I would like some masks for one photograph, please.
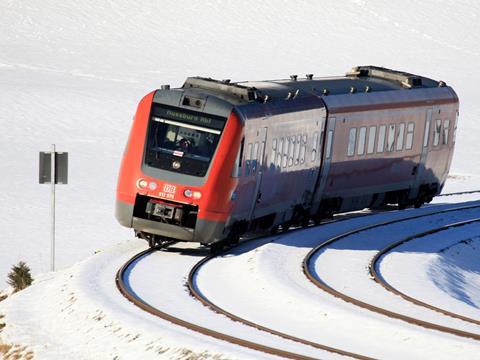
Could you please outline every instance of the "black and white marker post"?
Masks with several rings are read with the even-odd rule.
[[[55,184],[67,184],[68,178],[68,153],[64,152],[55,152],[55,144],[52,144],[51,152],[39,152],[39,184],[51,184],[51,263],[50,270],[55,272]]]

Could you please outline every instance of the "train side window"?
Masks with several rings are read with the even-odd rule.
[[[384,152],[385,139],[386,133],[386,125],[381,125],[379,128],[378,140],[377,145],[377,153],[381,153]]]
[[[364,155],[365,151],[366,132],[367,127],[361,127],[359,130],[358,142],[357,151],[357,155]]]
[[[295,146],[295,156],[294,154],[295,161],[295,165],[297,165],[299,163],[300,159],[300,151],[301,135],[297,135]]]
[[[443,143],[444,145],[448,145],[449,132],[449,128],[450,122],[449,120],[444,120],[443,137]]]
[[[435,122],[434,135],[433,144],[434,146],[438,146],[439,145],[441,130],[441,120],[439,119],[438,118]]]
[[[326,154],[326,159],[330,159],[331,157],[332,146],[333,140],[333,130],[329,130],[327,135]]]
[[[293,164],[294,160],[294,149],[296,145],[295,146],[296,141],[296,137],[292,135],[289,148],[288,161],[288,165],[290,168]]]
[[[387,140],[387,152],[391,152],[394,150],[395,136],[395,124],[391,124],[390,126],[389,124],[389,128]]]
[[[400,123],[399,126],[397,135],[396,150],[399,151],[403,150],[403,146],[405,129],[405,123]]]
[[[318,144],[318,137],[319,133],[317,132],[315,132],[313,138],[313,143],[311,156],[311,160],[312,162],[315,161],[317,152]]]
[[[290,145],[290,141],[291,141],[290,137],[286,137],[288,138],[285,138],[283,153],[282,167],[286,168],[288,161],[288,156]]]
[[[277,150],[277,140],[275,137],[272,142],[272,148],[271,161],[272,165],[275,165],[275,161]]]
[[[405,149],[408,150],[412,149],[413,145],[413,141],[414,131],[415,124],[413,122],[409,122],[407,127],[406,142]]]
[[[374,151],[375,140],[376,134],[376,126],[372,126],[369,128],[368,141],[367,150],[367,154],[372,154]]]
[[[255,141],[253,154],[251,158],[251,173],[254,174],[257,170],[258,157],[258,153],[259,143]]]
[[[349,136],[347,152],[347,156],[353,156],[355,152],[355,148],[356,132],[357,129],[355,128],[351,128],[349,131]]]
[[[248,145],[246,157],[245,166],[245,174],[247,177],[250,173],[251,167],[251,160],[253,153],[253,145],[254,144],[250,143]]]
[[[302,139],[300,147],[300,162],[302,165],[305,161],[306,148],[307,140],[307,135],[304,134],[302,137]]]
[[[276,156],[276,163],[277,167],[281,168],[281,163],[283,151],[284,142],[284,138],[281,138],[279,144],[278,150]]]

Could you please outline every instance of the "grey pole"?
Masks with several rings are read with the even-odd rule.
[[[55,144],[52,144],[51,153],[51,271],[55,271]]]

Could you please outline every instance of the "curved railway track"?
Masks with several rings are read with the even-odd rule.
[[[451,317],[455,318],[478,325],[480,325],[480,321],[475,319],[451,312],[421,301],[398,290],[388,283],[380,274],[378,270],[382,257],[394,249],[410,241],[457,227],[468,225],[473,223],[480,222],[480,218],[476,218],[474,219],[458,222],[446,225],[427,231],[407,237],[386,247],[377,253],[371,261],[369,265],[369,271],[372,278],[384,288],[408,301],[417,305],[425,307]]]
[[[121,294],[136,306],[149,313],[155,316],[172,323],[208,336],[234,344],[255,350],[278,356],[285,358],[308,360],[312,360],[316,358],[282,350],[232,336],[186,321],[162,311],[152,306],[137,296],[130,288],[127,283],[127,272],[131,269],[132,265],[144,257],[160,249],[158,248],[151,248],[137,254],[127,261],[118,271],[116,277],[116,284]]]
[[[143,310],[153,315],[180,326],[217,339],[266,353],[286,358],[305,359],[312,359],[311,357],[279,349],[229,335],[197,325],[166,313],[152,306],[137,296],[127,284],[127,274],[133,265],[142,258],[161,248],[148,249],[135,255],[118,270],[116,277],[116,286],[125,298]],[[215,257],[224,253],[228,250],[220,252],[205,257],[192,268],[189,274],[187,285],[191,294],[203,304],[215,312],[226,316],[232,320],[279,337],[332,353],[358,359],[370,359],[369,357],[296,337],[261,325],[237,316],[221,308],[210,301],[199,292],[194,283],[195,273],[206,263]],[[320,248],[349,235],[373,228],[418,217],[429,216],[437,213],[455,211],[479,207],[480,205],[462,207],[441,211],[437,211],[422,215],[379,223],[345,233],[330,239],[311,251],[303,263],[303,269],[308,278],[322,289],[349,302],[358,302],[354,299],[344,296],[332,288],[316,280],[313,275],[309,275],[309,260]],[[398,318],[409,322],[462,336],[469,337],[480,340],[480,336],[424,322],[395,313],[388,314],[388,310],[380,309],[365,303],[364,305],[371,310],[379,312],[386,311],[385,315]],[[336,220],[328,220],[322,224],[342,221],[357,217],[368,216],[373,213],[361,214],[350,215],[340,214]],[[439,196],[448,196],[477,193],[479,190],[464,192],[444,194]],[[268,235],[254,237],[248,240],[257,240]],[[289,230],[289,232],[301,230],[297,228]]]
[[[336,242],[347,237],[364,231],[418,218],[428,217],[429,216],[476,208],[480,208],[480,205],[469,205],[442,210],[438,210],[419,215],[415,215],[393,220],[389,220],[366,226],[350,231],[341,234],[333,237],[325,241],[310,251],[305,258],[303,262],[303,271],[309,280],[318,287],[336,297],[360,307],[383,315],[434,330],[476,340],[480,340],[480,334],[465,331],[441,325],[411,317],[370,304],[343,293],[330,286],[315,275],[312,270],[312,260],[315,254]]]

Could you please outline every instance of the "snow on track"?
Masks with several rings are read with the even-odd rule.
[[[38,278],[32,286],[0,303],[0,313],[7,315],[2,321],[8,325],[1,333],[3,342],[13,342],[28,346],[38,359],[138,359],[188,359],[195,358],[210,359],[260,358],[263,354],[237,346],[219,342],[214,339],[199,334],[154,317],[131,304],[118,291],[115,284],[115,275],[117,271],[126,260],[145,248],[145,241],[136,240],[128,242],[100,253],[64,271],[46,274]],[[148,271],[142,283],[149,288],[151,280],[162,278],[163,274]],[[173,285],[157,295],[164,297],[171,291],[175,291]],[[193,309],[183,308],[184,312],[193,312]],[[185,288],[183,297],[189,297]],[[179,266],[175,264],[172,272]]]
[[[407,295],[429,304],[448,311],[475,319],[480,319],[480,270],[478,261],[480,254],[480,224],[473,224],[446,230],[427,236],[414,239],[393,249],[382,257],[377,268],[385,280],[396,289]],[[408,268],[402,264],[409,264]]]
[[[298,231],[258,242],[245,243],[224,256],[212,260],[202,267],[197,276],[197,286],[210,301],[230,312],[265,326],[310,340],[321,342],[327,345],[377,358],[421,358],[426,356],[440,358],[451,358],[456,356],[475,357],[480,349],[480,344],[474,340],[461,338],[429,330],[367,311],[333,297],[321,291],[307,281],[302,271],[301,263],[310,249],[330,237],[358,227],[392,218],[400,218],[409,216],[414,212],[419,214],[429,212],[439,206],[430,206],[417,210],[410,210],[370,216]],[[363,250],[348,252],[349,256],[330,263],[328,269],[331,274],[337,274],[339,282],[341,276],[352,264],[360,267],[360,275],[368,277],[366,270],[368,262],[362,263]],[[354,286],[363,289],[362,283]],[[447,205],[440,208],[457,206]]]

